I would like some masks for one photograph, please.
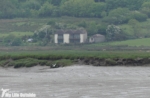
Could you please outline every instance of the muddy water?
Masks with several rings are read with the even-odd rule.
[[[9,89],[14,92],[29,93],[34,93],[36,94],[36,98],[150,98],[150,67],[104,67],[82,66],[74,66],[62,68],[54,69],[50,69],[49,67],[45,67],[35,66],[37,67],[29,68],[14,69],[12,68],[0,68],[0,88]]]

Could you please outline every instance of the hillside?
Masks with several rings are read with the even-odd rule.
[[[101,19],[97,18],[83,18],[65,17],[62,17],[58,18],[27,18],[9,19],[1,19],[0,22],[0,38],[4,38],[10,35],[15,35],[13,36],[20,37],[27,36],[32,37],[34,35],[34,31],[38,30],[44,26],[42,25],[47,25],[48,23],[53,21],[57,23],[60,23],[69,24],[69,26],[73,25],[73,24],[78,26],[79,25],[83,22],[86,22],[87,26],[88,25],[86,29],[88,32],[89,37],[91,35],[93,34],[89,33],[93,31],[96,29],[92,24],[97,23],[94,25],[100,25],[102,24]],[[106,44],[103,45],[121,45],[136,46],[134,45],[141,46],[150,46],[148,42],[149,42],[149,38],[144,38],[146,35],[149,36],[150,26],[150,19],[147,20],[147,21],[139,23],[139,27],[136,29],[139,29],[141,32],[141,37],[143,37],[143,39],[132,40],[124,41],[113,42],[109,42]],[[134,38],[134,31],[131,25],[125,24],[121,25],[118,25],[120,28],[126,31],[126,35],[127,35],[132,38],[133,36]],[[93,44],[96,45],[101,45],[101,43],[99,44]],[[101,32],[102,30],[104,31],[102,27],[102,29],[100,28]]]
[[[19,41],[19,43],[13,45],[27,45],[29,44],[24,42],[29,38],[34,38],[34,43],[30,43],[30,45],[48,45],[53,43],[53,35],[57,29],[68,29],[85,28],[88,33],[88,37],[89,37],[95,34],[101,34],[105,36],[108,42],[134,39],[145,38],[150,38],[150,0],[85,0],[71,0],[1,0],[0,3],[0,35],[1,41],[0,45],[11,46],[15,39],[15,43]],[[47,25],[48,36],[42,38],[42,36],[45,36],[43,31],[39,31],[46,25]],[[39,33],[34,33],[36,31]]]

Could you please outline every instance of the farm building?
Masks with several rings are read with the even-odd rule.
[[[92,43],[104,42],[105,40],[105,36],[100,34],[96,34],[94,35],[89,38],[89,42]]]
[[[72,43],[85,43],[87,39],[87,31],[83,29],[78,29],[80,30],[59,30],[55,32],[54,37],[54,43],[69,43],[67,44]]]

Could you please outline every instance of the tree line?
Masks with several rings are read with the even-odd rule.
[[[146,18],[150,17],[150,0],[0,0],[0,17],[1,19],[21,17],[21,18],[34,17],[57,17],[64,16],[83,17],[90,17],[105,18],[102,20],[106,21],[110,21],[110,22],[118,24],[119,23],[123,23],[127,21],[131,18],[133,18],[139,21],[143,21],[147,19]],[[118,21],[116,20],[119,19]]]

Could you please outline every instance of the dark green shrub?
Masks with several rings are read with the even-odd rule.
[[[18,68],[23,67],[26,65],[24,64],[26,63],[22,62],[17,61],[19,62],[14,62],[14,68]]]
[[[5,60],[10,58],[10,55],[1,55],[0,58],[0,60]]]
[[[26,67],[30,67],[34,66],[38,64],[38,60],[33,58],[27,58],[23,59],[15,60],[13,62],[14,68]]]
[[[48,61],[46,64],[46,66],[52,66],[52,64],[55,64],[51,61]]]
[[[23,43],[22,42],[21,38],[14,38],[14,40],[13,40],[11,45],[14,46],[19,46]]]
[[[33,62],[29,61],[31,62],[26,62],[25,66],[28,67],[32,67],[37,65],[37,62]]]
[[[72,60],[63,59],[59,60],[58,60],[54,62],[60,66],[65,67],[63,66],[68,66],[74,63],[73,62]]]
[[[139,21],[139,22],[146,21],[148,17],[146,14],[141,13],[137,11],[133,12],[132,11],[131,18],[131,19],[135,19]]]
[[[46,65],[47,64],[47,60],[40,60],[38,61],[40,65]]]

